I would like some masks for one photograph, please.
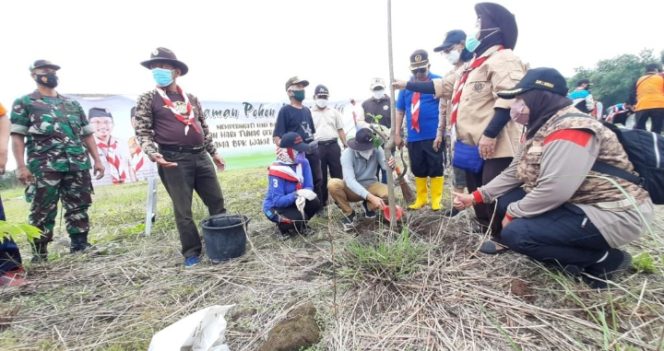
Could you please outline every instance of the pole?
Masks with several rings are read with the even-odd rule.
[[[395,136],[395,128],[399,128],[401,126],[396,126],[396,118],[394,105],[395,97],[395,90],[392,84],[394,80],[393,60],[392,37],[391,0],[387,0],[388,51],[389,67],[389,78],[390,94],[392,106],[390,116],[391,122],[390,137],[384,148],[386,156],[389,158],[395,148],[394,142]],[[396,208],[394,187],[395,189],[394,179],[392,170],[391,169],[387,171],[388,191],[388,197],[390,213],[390,231],[392,231],[396,221]]]

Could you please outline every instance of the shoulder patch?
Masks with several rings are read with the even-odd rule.
[[[543,145],[546,145],[552,142],[559,140],[563,140],[572,142],[582,147],[586,147],[593,135],[591,132],[585,130],[575,129],[564,129],[553,132],[544,139]]]

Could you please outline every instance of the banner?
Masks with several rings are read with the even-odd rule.
[[[150,177],[157,177],[157,167],[141,150],[136,139],[132,122],[131,112],[137,97],[118,95],[97,95],[75,94],[69,96],[79,101],[95,130],[95,136],[101,159],[106,169],[104,178],[92,181],[95,186],[113,184],[120,184],[145,180]],[[201,101],[202,106],[213,141],[219,152],[226,160],[227,168],[241,168],[267,166],[274,158],[275,147],[272,136],[278,113],[284,103],[280,102],[265,102],[249,101],[237,102]],[[362,112],[356,112],[354,108],[348,108],[350,102],[330,102],[330,107],[338,109],[344,115],[344,128],[347,133],[354,128],[354,120]],[[105,114],[99,110],[107,112],[108,116],[98,116]],[[93,116],[89,113],[94,109]]]

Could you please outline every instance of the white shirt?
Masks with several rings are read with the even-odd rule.
[[[340,112],[333,108],[327,107],[323,110],[321,110],[317,107],[313,107],[311,110],[316,132],[315,131],[314,139],[318,141],[325,141],[334,139],[339,137],[338,130],[344,130],[343,117]]]

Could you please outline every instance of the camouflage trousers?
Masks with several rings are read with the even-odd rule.
[[[67,231],[70,236],[87,233],[89,229],[89,219],[87,211],[92,201],[91,195],[93,191],[89,170],[84,171],[62,172],[45,172],[41,174],[35,174],[35,183],[29,218],[29,223],[41,229],[43,236],[34,243],[46,243],[52,241],[56,215],[57,214],[58,200],[62,202]]]

